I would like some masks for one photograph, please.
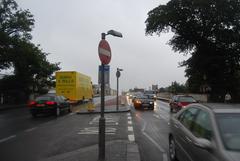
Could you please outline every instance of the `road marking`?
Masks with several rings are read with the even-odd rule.
[[[129,141],[134,142],[135,140],[135,139],[134,135],[128,135],[128,137]]]
[[[133,127],[132,126],[128,126],[128,131],[133,131]]]
[[[119,124],[118,121],[120,119],[112,116],[107,116],[106,115],[105,120],[106,125],[118,125]],[[99,120],[100,116],[97,116],[93,118],[89,123],[90,124],[88,125],[99,124]]]
[[[72,112],[68,114],[70,115],[70,116],[75,114],[76,113]]]
[[[153,114],[153,116],[159,119],[160,119],[160,116],[156,114]]]
[[[26,132],[30,132],[36,129],[38,127],[33,127],[35,128],[32,128],[24,130]]]
[[[127,116],[130,116],[130,113],[127,113]]]
[[[129,115],[128,120],[131,120],[133,118],[130,116]]]
[[[145,135],[159,150],[159,151],[163,153],[162,158],[163,156],[163,161],[168,161],[167,153],[166,152],[162,146],[158,144],[155,140],[148,135],[145,131],[147,124],[145,120],[141,117],[137,115],[136,117],[137,117],[142,120],[144,124],[142,129],[141,130],[144,136]]]
[[[12,135],[6,138],[1,139],[0,142],[1,143],[7,141],[16,137],[16,135]]]
[[[76,134],[83,135],[95,135],[99,134],[99,128],[97,127],[90,127],[88,128],[84,128],[80,130],[81,131]],[[117,129],[115,128],[110,127],[106,127],[105,132],[106,135],[112,135],[116,134]]]
[[[131,125],[132,125],[132,121],[128,121],[128,124]]]

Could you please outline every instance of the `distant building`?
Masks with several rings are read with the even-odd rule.
[[[145,90],[142,88],[133,88],[135,89],[130,89],[129,92],[142,92],[142,94]]]
[[[158,85],[152,85],[152,90],[154,91],[158,91]]]

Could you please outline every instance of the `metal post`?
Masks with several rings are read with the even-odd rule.
[[[105,89],[104,72],[104,65],[102,62],[101,69],[102,67],[101,74],[101,115],[99,121],[99,161],[104,161],[105,159],[105,121],[104,114],[105,98]]]
[[[117,77],[117,106],[116,107],[118,112],[119,108],[119,77]]]

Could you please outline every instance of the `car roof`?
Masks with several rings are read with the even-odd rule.
[[[218,103],[206,103],[202,104],[202,105],[208,108],[214,112],[215,113],[240,113],[240,104],[234,104]]]

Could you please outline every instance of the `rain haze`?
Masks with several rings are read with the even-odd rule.
[[[188,58],[179,53],[175,53],[167,43],[173,34],[169,33],[165,34],[149,36],[145,36],[145,21],[147,17],[147,13],[154,8],[161,4],[166,4],[168,0],[133,0],[129,1],[125,0],[118,1],[110,0],[70,0],[66,1],[60,0],[43,0],[39,1],[27,0],[18,0],[17,2],[22,9],[29,9],[34,16],[35,22],[35,26],[32,33],[34,43],[40,44],[43,51],[51,53],[47,58],[52,62],[60,62],[61,70],[68,71],[77,71],[92,77],[93,84],[97,84],[98,80],[98,66],[100,62],[98,55],[98,45],[101,38],[101,33],[112,29],[123,33],[123,38],[114,37],[109,35],[105,38],[110,44],[112,52],[112,58],[110,64],[110,74],[111,88],[116,89],[116,78],[115,74],[117,67],[124,69],[121,75],[120,80],[120,89],[125,90],[136,87],[148,89],[153,84],[158,84],[159,87],[165,87],[170,85],[173,80],[184,84],[186,80],[183,67],[179,68],[178,63]]]

